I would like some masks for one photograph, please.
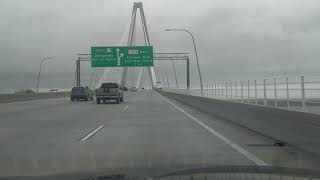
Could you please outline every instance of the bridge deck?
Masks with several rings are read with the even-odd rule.
[[[271,165],[277,165],[294,167],[315,168],[320,167],[320,162],[303,153],[287,147],[278,147],[270,146],[273,142],[269,139],[260,136],[222,120],[216,119],[172,100],[167,100],[156,92],[145,91],[125,93],[125,102],[121,104],[103,104],[97,105],[94,101],[84,102],[72,102],[67,98],[19,102],[0,104],[0,117],[1,121],[0,132],[0,175],[29,175],[99,169],[133,168],[176,169],[213,165],[254,165],[262,162]]]

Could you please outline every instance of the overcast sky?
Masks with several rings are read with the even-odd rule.
[[[190,38],[182,32],[164,32],[165,28],[186,28],[194,33],[198,47],[200,63],[205,81],[209,82],[226,80],[247,79],[287,75],[310,75],[319,74],[320,64],[320,0],[183,0],[144,0],[143,3],[151,40],[156,52],[189,52],[192,59],[192,68],[195,68],[193,49]],[[71,87],[74,80],[74,62],[77,53],[88,53],[91,46],[104,45],[118,45],[122,38],[127,35],[133,3],[133,0],[65,0],[61,1],[53,0],[0,0],[0,63],[0,88],[11,88],[25,86],[33,87],[39,66],[40,59],[44,57],[53,57],[52,61],[45,64],[43,70],[42,85],[49,88],[56,87]],[[178,64],[179,78],[184,79],[184,64]],[[83,74],[90,74],[90,69],[88,64]],[[197,74],[193,71],[193,82],[197,79]]]

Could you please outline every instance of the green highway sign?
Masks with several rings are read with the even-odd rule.
[[[146,66],[153,66],[153,47],[151,46],[112,46],[108,47],[91,47],[91,67],[132,67],[141,66],[139,67]]]

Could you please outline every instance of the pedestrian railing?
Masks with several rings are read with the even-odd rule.
[[[299,76],[297,77],[285,77],[257,80],[236,81],[220,82],[208,83],[204,84],[202,96],[212,98],[231,101],[252,104],[268,106],[279,108],[282,108],[314,112],[318,113],[318,108],[320,114],[320,76]],[[166,89],[169,90],[173,90],[180,93],[198,96],[201,96],[201,92],[200,88],[192,88],[191,90],[181,89]]]

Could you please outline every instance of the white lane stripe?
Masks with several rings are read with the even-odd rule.
[[[91,137],[105,126],[103,125],[100,126],[94,130],[89,133],[80,140],[81,141],[85,141]]]
[[[128,104],[124,109],[125,111],[128,107]]]
[[[166,98],[159,94],[161,98],[162,98],[177,109],[186,115],[201,126],[211,133],[219,138],[227,144],[252,161],[256,164],[262,166],[266,166],[269,165],[254,155],[242,148],[238,145],[221,134],[215,130],[205,124],[179,107],[172,102]]]

